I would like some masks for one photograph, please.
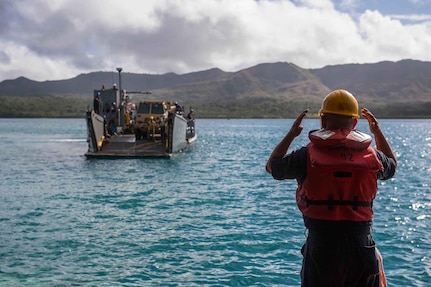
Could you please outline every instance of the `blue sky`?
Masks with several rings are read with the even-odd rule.
[[[352,0],[348,1],[344,0],[337,0],[333,1],[335,5],[341,9],[344,6],[350,6],[355,7],[356,12],[363,12],[368,9],[369,10],[376,10],[380,11],[383,15],[400,14],[415,14],[430,13],[430,6],[431,2],[428,0]]]
[[[115,71],[115,67],[122,66],[125,72],[148,73],[159,74],[173,72],[180,74],[218,67],[226,71],[235,71],[261,63],[278,62],[289,62],[304,68],[318,68],[330,65],[353,63],[371,63],[409,59],[431,61],[431,0],[219,0],[20,0],[1,0],[0,5],[0,81],[22,76],[39,81],[71,78],[81,73],[96,71]]]

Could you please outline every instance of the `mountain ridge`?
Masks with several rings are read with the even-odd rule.
[[[305,108],[318,109],[324,96],[332,90],[342,88],[351,91],[357,98],[361,106],[366,105],[375,110],[383,117],[431,117],[431,63],[415,60],[404,60],[396,62],[386,61],[372,64],[350,64],[326,66],[318,69],[304,69],[292,63],[283,62],[263,63],[234,72],[226,72],[217,68],[183,74],[170,73],[162,74],[142,74],[121,72],[122,88],[128,91],[151,91],[149,98],[161,98],[183,102],[186,106],[191,105],[201,117],[265,117],[274,118],[293,117]],[[45,97],[70,98],[77,97],[91,101],[92,91],[104,85],[108,87],[118,81],[118,73],[101,71],[80,74],[73,78],[61,80],[37,82],[24,77],[0,82],[0,97],[8,100],[22,98],[30,102],[33,97]],[[9,116],[15,114],[10,112],[5,115],[5,111],[0,108],[0,117]]]

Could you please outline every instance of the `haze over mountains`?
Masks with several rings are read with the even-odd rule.
[[[127,66],[121,74],[121,87],[128,91],[151,91],[152,95],[145,95],[145,98],[154,98],[178,101],[186,106],[192,105],[198,117],[260,117],[267,118],[294,117],[305,108],[310,108],[311,115],[316,114],[324,96],[332,90],[341,88],[351,91],[357,98],[361,107],[366,105],[379,117],[431,117],[431,62],[424,62],[413,60],[405,60],[397,62],[383,62],[372,64],[353,64],[329,66],[319,69],[304,69],[293,64],[282,62],[261,64],[235,72],[226,72],[216,68],[208,70],[179,75],[174,73],[158,75],[127,73]],[[113,83],[119,84],[118,73],[114,72],[96,72],[79,75],[75,78],[56,81],[37,82],[22,77],[12,80],[6,80],[0,83],[0,97],[6,103],[18,99],[30,101],[36,98],[56,97],[56,106],[61,99],[67,100],[69,107],[76,98],[76,116],[82,115],[86,108],[85,99],[90,103],[92,99],[92,91],[103,86],[110,87]],[[9,111],[0,108],[0,116],[39,116],[23,113],[14,113],[12,110],[20,107],[9,106]],[[58,116],[74,116],[72,110],[70,114],[63,114]],[[138,100],[144,97],[136,95],[134,99]]]

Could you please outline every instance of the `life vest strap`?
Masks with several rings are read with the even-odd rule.
[[[357,210],[359,206],[372,208],[373,204],[373,201],[369,202],[363,201],[359,201],[357,196],[354,197],[353,200],[335,200],[334,201],[333,196],[328,196],[328,200],[314,200],[308,199],[309,198],[305,195],[301,195],[301,200],[305,202],[308,208],[311,205],[327,205],[329,210],[333,210],[335,205],[346,206],[352,206],[353,210]]]

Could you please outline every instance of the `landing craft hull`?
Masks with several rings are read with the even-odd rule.
[[[120,88],[115,85],[108,89],[104,86],[93,91],[93,108],[86,113],[88,151],[84,156],[89,157],[169,157],[173,154],[192,147],[196,140],[195,121],[192,108],[186,116],[184,112],[184,108],[176,102],[165,100],[140,100],[136,105],[131,98],[132,94],[147,95],[151,92],[127,92],[121,88],[121,74],[122,68],[118,68]]]

